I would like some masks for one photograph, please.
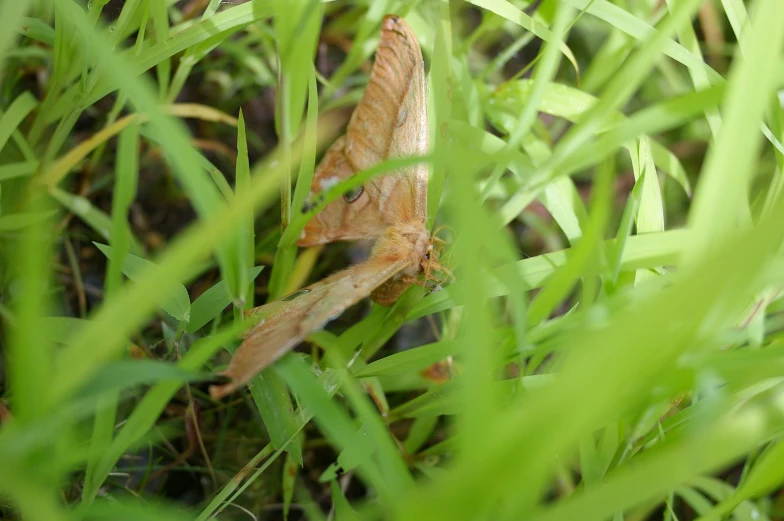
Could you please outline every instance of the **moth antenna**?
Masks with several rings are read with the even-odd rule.
[[[431,242],[442,244],[449,243],[449,241],[446,241],[437,236],[442,229],[447,229],[451,231],[453,236],[456,235],[454,228],[448,225],[440,225],[432,232],[431,237]]]

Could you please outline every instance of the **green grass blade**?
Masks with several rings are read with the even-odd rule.
[[[14,42],[17,37],[17,28],[23,26],[23,18],[32,3],[28,0],[21,0],[17,2],[4,2],[0,9],[0,20],[3,20],[0,24],[0,64],[0,71],[5,71],[5,64],[6,54]]]
[[[196,332],[216,317],[232,303],[233,298],[225,280],[223,280],[208,289],[191,303],[190,320],[185,328],[186,332],[191,333]],[[261,272],[263,268],[261,265],[247,270],[246,277],[251,285]]]
[[[12,134],[28,114],[37,107],[38,103],[34,96],[27,91],[25,91],[16,98],[9,106],[0,119],[0,154],[2,152]]]
[[[51,248],[50,239],[51,218],[42,219],[38,218],[30,223],[19,244],[18,264],[16,264],[12,277],[19,285],[13,304],[16,319],[9,333],[8,372],[12,392],[15,415],[20,422],[33,421],[46,413],[39,398],[40,390],[45,387],[52,377],[53,366],[51,364],[53,354],[51,344],[44,340],[42,330],[34,326],[40,318],[49,314],[48,290],[49,270],[48,260]],[[44,204],[40,197],[26,204],[33,214],[44,214],[49,212],[42,209]]]
[[[95,242],[96,247],[113,262],[120,264],[122,272],[132,281],[144,280],[148,273],[160,270],[159,266],[143,258],[128,254],[121,260],[114,248]],[[169,292],[159,292],[154,297],[160,304],[161,308],[178,321],[185,322],[190,321],[190,311],[191,307],[189,295],[184,285],[178,284]]]
[[[99,484],[105,479],[122,454],[145,435],[154,425],[160,414],[182,384],[178,381],[158,383],[150,389],[142,400],[135,408],[115,437],[110,448],[104,453],[99,467],[96,471],[94,481]],[[235,337],[240,331],[239,325],[232,325],[209,337],[195,343],[179,362],[178,367],[185,371],[195,371],[202,367],[224,343]],[[98,491],[94,488],[93,493]]]
[[[255,241],[254,218],[253,212],[249,211],[238,228],[237,237],[237,244],[239,251],[238,259],[239,261],[237,281],[238,285],[231,289],[232,295],[239,308],[246,309],[253,307],[253,286],[249,285],[246,273],[255,265]],[[245,131],[245,124],[242,112],[240,112],[238,127],[237,150],[237,159],[235,175],[236,192],[247,190],[250,186],[250,170],[247,141]]]
[[[548,182],[559,175],[559,169],[566,158],[587,142],[608,121],[612,114],[630,98],[647,76],[647,71],[669,41],[669,35],[689,20],[700,4],[702,0],[686,0],[678,4],[678,8],[662,24],[658,31],[652,37],[645,41],[635,54],[631,56],[604,90],[598,100],[584,115],[579,124],[570,129],[554,149],[552,155],[530,182],[530,190],[538,191]],[[520,204],[527,200],[522,190],[507,202],[502,211],[507,222],[525,207]]]
[[[571,63],[575,70],[579,70],[579,66],[570,48],[548,29],[506,0],[473,0],[470,2],[477,6],[488,10],[512,22],[517,24],[546,42],[552,42],[556,44],[564,55]]]
[[[348,415],[331,400],[326,392],[317,382],[315,377],[307,367],[295,356],[286,356],[272,368],[285,380],[287,384],[308,407],[316,413],[314,419],[336,448],[342,450],[361,442],[357,437],[355,427]],[[389,477],[384,475],[374,459],[366,457],[357,469],[361,476],[373,485],[383,502],[391,507],[394,496],[391,495]]]
[[[121,288],[123,262],[130,250],[132,236],[127,223],[129,209],[136,195],[138,172],[139,130],[137,125],[131,125],[120,133],[115,190],[113,196],[111,230],[111,245],[114,255],[109,259],[104,287],[108,299]],[[95,498],[105,476],[100,475],[100,464],[104,454],[110,447],[115,425],[119,391],[121,387],[101,393],[95,415],[90,443],[90,455],[87,463],[82,498],[88,504]],[[100,376],[104,377],[108,374],[105,367]]]
[[[784,35],[777,29],[784,20],[784,4],[770,0],[759,0],[756,4],[755,16],[748,40],[748,56],[737,61],[732,71],[722,109],[725,123],[713,147],[709,151],[702,172],[699,189],[696,194],[689,217],[689,226],[696,234],[687,254],[690,262],[711,252],[717,238],[734,226],[742,207],[746,205],[745,192],[736,188],[745,184],[752,174],[755,156],[760,142],[758,128],[776,80],[775,65],[780,58]]]
[[[234,6],[184,30],[164,41],[147,49],[136,57],[133,49],[119,55],[130,61],[129,67],[125,69],[125,77],[135,77],[188,48],[212,38],[215,34],[225,31],[235,31],[237,27],[243,27],[273,15],[272,4],[252,2]],[[128,88],[124,78],[115,76],[99,80],[93,91],[84,102],[89,106],[121,86]],[[75,86],[66,91],[48,115],[49,121],[63,116],[79,94],[79,89]],[[117,72],[114,67],[110,71]]]

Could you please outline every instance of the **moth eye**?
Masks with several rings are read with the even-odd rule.
[[[283,301],[290,301],[310,292],[310,290],[308,289],[304,289],[297,291],[281,299]]]
[[[362,185],[358,186],[358,187],[351,189],[343,194],[343,198],[347,203],[351,203],[355,201],[360,197],[364,190]]]

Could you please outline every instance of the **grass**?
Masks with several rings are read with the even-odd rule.
[[[0,368],[0,518],[53,521],[83,519],[459,519],[770,520],[783,518],[782,257],[784,211],[783,5],[780,0],[544,1],[538,6],[498,0],[369,3],[366,7],[308,0],[271,2],[21,1],[0,3]],[[331,189],[322,205],[352,186],[415,161],[430,163],[429,224],[451,226],[446,262],[458,280],[432,295],[412,288],[391,309],[362,302],[256,378],[251,387],[219,403],[210,399],[206,388],[239,343],[243,312],[355,262],[362,249],[342,243],[298,252],[295,238],[319,207],[301,213],[319,154],[340,134],[365,84],[381,19],[388,11],[404,16],[420,38],[427,66],[432,150],[427,157],[386,161]]]

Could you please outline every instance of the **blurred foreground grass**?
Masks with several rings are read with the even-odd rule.
[[[81,519],[467,519],[760,520],[784,518],[784,350],[783,189],[784,4],[779,0],[546,0],[537,5],[503,0],[393,2],[89,0],[0,1],[0,391],[0,517],[51,521]],[[458,282],[427,296],[414,287],[392,309],[360,303],[266,372],[247,389],[221,404],[208,399],[207,384],[238,344],[242,312],[361,259],[362,247],[343,244],[296,252],[301,203],[319,153],[340,133],[364,86],[384,13],[402,14],[420,37],[428,71],[432,150],[429,198],[431,223],[453,227],[447,260]]]

